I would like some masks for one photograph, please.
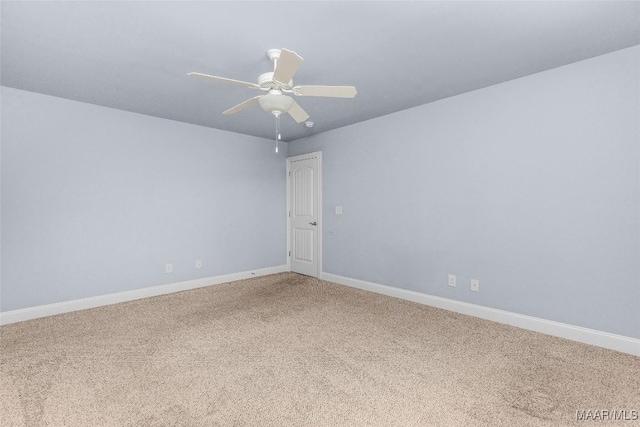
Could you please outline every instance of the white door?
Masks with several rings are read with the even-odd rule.
[[[288,233],[290,270],[302,274],[315,277],[320,277],[321,267],[321,161],[321,152],[288,158],[288,185],[289,227]]]

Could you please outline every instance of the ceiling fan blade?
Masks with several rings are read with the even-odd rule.
[[[294,52],[285,49],[281,49],[280,57],[277,61],[273,76],[273,79],[278,82],[285,85],[289,83],[304,60]]]
[[[262,88],[258,85],[253,83],[247,82],[231,79],[215,76],[194,72],[190,72],[188,75],[207,79],[222,82],[229,83],[245,87],[256,89]]]
[[[357,93],[355,86],[297,86],[293,88],[293,94],[300,96],[332,97],[341,98],[354,98]]]
[[[258,102],[259,98],[260,98],[264,95],[260,95],[255,97],[254,97],[243,102],[223,112],[224,115],[234,114],[240,111],[245,109],[250,106]]]
[[[309,118],[309,116],[306,112],[296,101],[292,99],[293,101],[292,105],[288,111],[288,112],[294,120],[298,123],[299,123],[303,122]]]

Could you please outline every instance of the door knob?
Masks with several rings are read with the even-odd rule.
[[[313,222],[309,222],[310,225],[316,226],[317,224],[317,222],[315,221]]]

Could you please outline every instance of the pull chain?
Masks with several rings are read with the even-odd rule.
[[[276,128],[275,149],[275,153],[278,153],[278,143],[281,138],[280,131],[280,114],[276,114],[278,115],[275,115],[276,119]]]

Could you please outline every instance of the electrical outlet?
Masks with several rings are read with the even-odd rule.
[[[455,287],[456,287],[456,276],[454,275],[449,274],[448,277],[448,286]]]
[[[471,291],[478,292],[479,292],[479,280],[477,279],[471,279],[471,283],[470,287]]]
[[[202,260],[196,260],[195,263],[195,268],[198,269],[202,268]]]
[[[167,274],[172,273],[172,263],[171,265],[170,263],[165,265],[165,273]]]

